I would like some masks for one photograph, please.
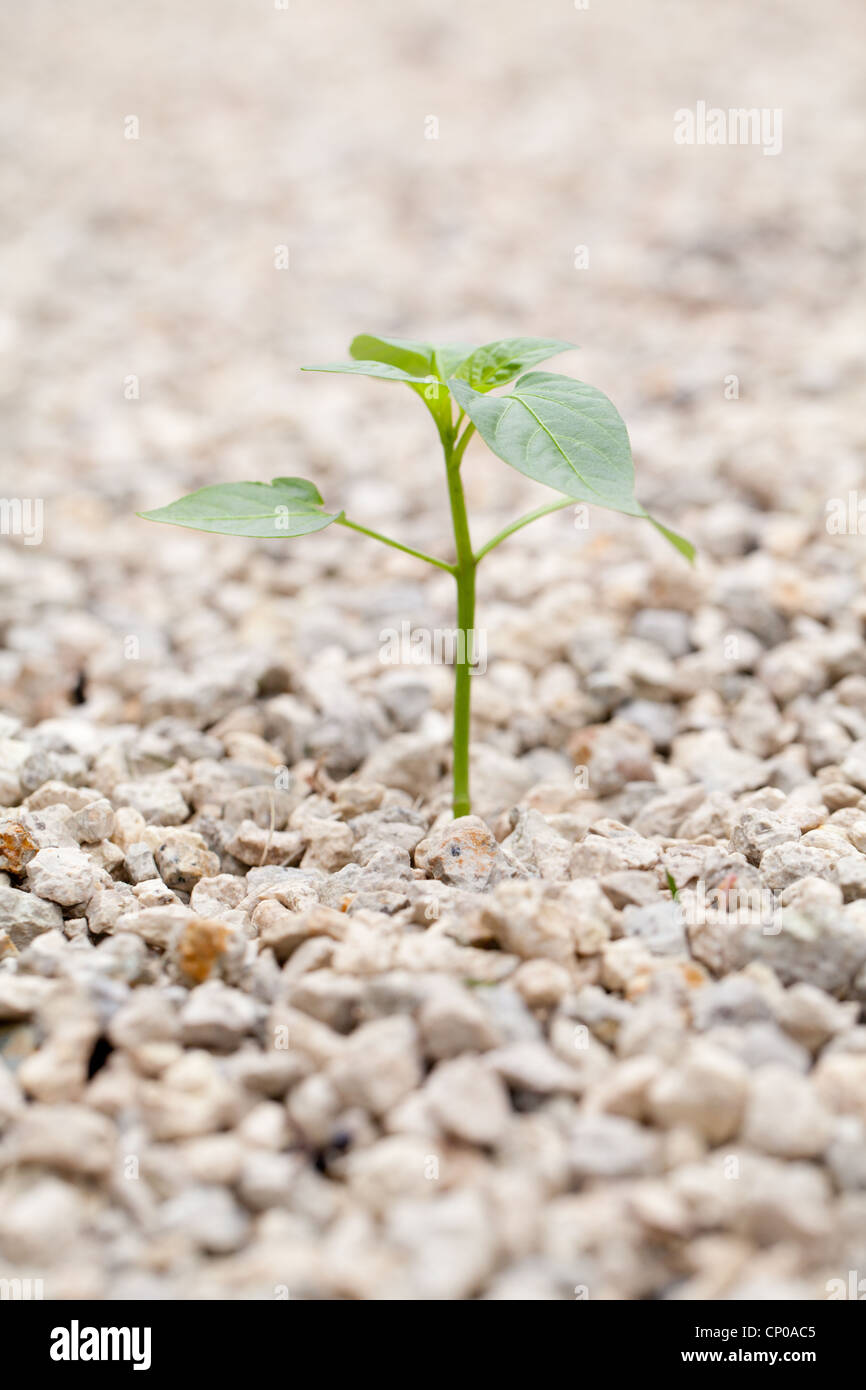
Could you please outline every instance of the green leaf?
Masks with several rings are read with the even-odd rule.
[[[277,478],[270,482],[241,482],[206,486],[165,507],[138,514],[147,519],[214,533],[269,539],[281,539],[300,536],[321,530],[341,518],[344,513],[327,514],[322,509],[322,499],[314,484],[299,478]]]
[[[409,340],[380,338],[370,334],[362,334],[355,337],[350,345],[349,351],[352,358],[358,361],[383,363],[399,369],[410,376],[423,377],[434,374],[434,348],[431,344]]]
[[[462,345],[443,345],[439,347],[427,343],[410,340],[380,338],[369,334],[362,334],[353,339],[349,350],[352,357],[358,360],[354,366],[342,367],[344,371],[363,370],[364,374],[403,381],[420,397],[431,414],[442,438],[451,425],[451,406],[447,383],[447,377],[470,349]]]
[[[477,348],[461,362],[454,375],[465,381],[476,391],[487,392],[514,379],[523,371],[555,355],[574,348],[573,344],[560,340],[520,337],[495,341]]]
[[[444,385],[460,366],[475,350],[470,344],[430,344],[413,340],[385,339],[366,334],[356,336],[350,346],[350,354],[354,359],[367,362],[374,361],[395,367],[409,374],[429,376],[434,374]]]
[[[627,428],[612,402],[596,388],[557,374],[537,372],[522,376],[509,396],[495,397],[474,391],[466,382],[454,377],[450,383],[452,393],[493,452],[519,472],[574,499],[650,520],[687,559],[695,554],[689,543],[652,519],[634,495],[634,470]]]
[[[436,346],[434,353],[434,367],[439,378],[443,383],[447,383],[450,377],[456,374],[460,366],[475,350],[471,345],[463,344],[445,344]]]
[[[349,363],[337,363],[305,366],[300,369],[306,371],[353,374],[389,380],[395,380],[410,384],[427,383],[436,379],[432,370],[419,374],[412,374],[397,366],[373,360],[362,360]]]
[[[684,556],[690,563],[694,563],[696,556],[695,546],[684,537],[666,527],[650,516],[651,523],[668,542]]]

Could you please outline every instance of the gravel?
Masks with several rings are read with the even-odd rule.
[[[683,0],[618,15],[551,5],[528,17],[516,0],[430,16],[388,0],[374,21],[346,0],[253,16],[222,0],[181,10],[160,1],[137,19],[94,0],[85,44],[39,5],[0,22],[12,62],[4,113],[24,161],[6,170],[2,217],[16,267],[0,326],[10,382],[2,404],[8,459],[45,507],[45,540],[0,539],[0,1275],[39,1278],[54,1299],[820,1299],[866,1257],[866,658],[862,536],[828,531],[828,504],[861,487],[862,187],[855,182],[863,56],[853,43],[854,0],[840,0],[835,26],[803,0],[756,17],[743,1],[699,13]],[[215,480],[295,474],[316,479],[327,502],[428,552],[447,553],[447,524],[429,420],[397,386],[298,376],[300,362],[336,357],[357,330],[482,341],[511,332],[557,334],[585,345],[561,367],[608,389],[630,423],[643,501],[695,541],[701,559],[691,570],[647,527],[609,513],[557,514],[512,538],[480,570],[477,615],[488,636],[486,670],[473,678],[473,815],[450,819],[450,671],[381,661],[385,629],[453,627],[451,579],[336,528],[284,547],[146,526],[133,513]],[[722,57],[741,83],[730,99],[785,107],[785,153],[677,147],[670,129],[686,70],[714,98]],[[483,539],[544,498],[473,444],[464,467],[473,532]],[[428,104],[439,114],[440,139],[423,139]],[[123,139],[130,105],[140,118],[140,139]],[[575,242],[589,246],[590,270],[574,269]],[[623,88],[623,44],[640,54]],[[290,271],[272,268],[287,241]]]

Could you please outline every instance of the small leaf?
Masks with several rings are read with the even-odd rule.
[[[444,385],[473,349],[469,344],[446,344],[436,345],[410,340],[378,338],[372,335],[363,334],[357,336],[350,345],[350,354],[355,360],[374,361],[396,367],[409,374],[426,376],[435,375]]]
[[[364,360],[348,363],[317,364],[301,367],[303,371],[352,374],[402,382],[412,384],[420,383],[424,384],[436,379],[432,371],[414,375],[394,365],[372,360]]]
[[[411,375],[429,375],[433,373],[433,363],[434,349],[431,344],[410,340],[380,338],[374,335],[362,334],[355,337],[349,347],[350,356],[357,360],[381,362],[398,368]]]
[[[404,381],[421,399],[432,416],[439,434],[443,438],[451,426],[451,403],[447,385],[447,376],[469,349],[460,345],[444,345],[437,348],[430,344],[411,340],[377,338],[372,335],[362,334],[353,339],[349,350],[353,358],[360,359],[366,374]],[[375,363],[381,364],[374,370]]]
[[[559,340],[524,337],[496,341],[477,348],[466,357],[453,374],[465,381],[476,391],[487,392],[514,379],[523,371],[551,357],[574,348],[573,344]]]
[[[299,478],[277,478],[270,484],[262,482],[241,482],[206,486],[165,507],[138,514],[147,519],[214,533],[269,539],[291,538],[321,530],[343,517],[343,513],[327,514],[322,509],[322,499],[314,484]]]
[[[691,558],[694,552],[689,543],[652,519],[634,495],[634,469],[626,426],[610,400],[596,388],[560,375],[540,372],[522,376],[509,396],[495,397],[474,391],[467,383],[453,377],[450,390],[493,452],[521,473],[574,499],[651,521],[681,553]]]
[[[684,537],[666,527],[650,516],[651,523],[661,535],[691,563],[694,564],[696,556],[695,546]]]
[[[460,365],[474,350],[471,345],[463,344],[445,344],[436,346],[434,354],[434,367],[439,378],[443,383],[447,383],[451,376],[456,375]]]
[[[500,398],[476,392],[460,379],[451,379],[451,390],[493,452],[523,474],[577,499],[636,515],[645,514],[634,496],[634,472],[627,429],[611,401],[595,388],[563,376],[547,373],[530,373],[520,379],[512,394]]]

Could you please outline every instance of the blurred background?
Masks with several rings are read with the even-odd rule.
[[[448,612],[450,581],[335,530],[290,547],[219,540],[142,522],[133,515],[210,481],[296,474],[317,480],[327,503],[430,549],[448,546],[448,518],[436,442],[424,410],[398,385],[299,374],[301,363],[342,358],[355,332],[476,342],[518,334],[556,335],[580,345],[560,366],[610,393],[632,431],[641,499],[701,544],[704,565],[750,551],[749,510],[783,516],[776,542],[791,558],[822,525],[826,499],[858,485],[863,473],[864,9],[856,0],[734,0],[700,7],[689,0],[475,1],[471,3],[221,0],[116,5],[106,0],[35,0],[0,15],[5,74],[2,102],[4,290],[0,319],[3,496],[45,499],[44,544],[2,538],[0,697],[27,720],[58,713],[83,694],[97,720],[159,712],[165,673],[252,649],[310,654],[329,644],[360,650],[388,612],[415,617],[428,601]],[[600,512],[589,535],[577,535],[566,511],[499,551],[493,589],[506,595],[589,577],[609,544],[650,556],[654,585],[700,585],[647,529]],[[674,111],[697,104],[782,109],[783,149],[675,144]],[[474,446],[467,457],[467,486],[479,538],[547,496]],[[136,662],[123,655],[129,635],[140,643]],[[832,572],[840,543],[816,565]]]
[[[475,343],[522,334],[561,338],[579,345],[551,365],[607,391],[630,426],[641,501],[699,547],[693,569],[647,524],[597,510],[583,529],[569,508],[519,533],[485,560],[477,592],[490,669],[473,684],[473,804],[503,838],[527,803],[573,840],[603,814],[682,848],[683,874],[731,886],[733,797],[804,812],[799,825],[818,825],[827,807],[862,808],[866,782],[866,514],[866,415],[863,408],[866,14],[862,0],[461,0],[145,0],[34,0],[0,9],[3,283],[0,305],[0,523],[16,498],[44,505],[44,537],[0,535],[0,805],[51,805],[58,776],[126,799],[130,776],[174,793],[201,777],[189,826],[222,848],[228,788],[263,789],[282,755],[308,787],[324,772],[388,785],[419,833],[446,809],[451,672],[443,665],[398,672],[381,661],[383,629],[454,627],[452,577],[337,527],[295,542],[227,540],[137,518],[208,482],[296,475],[316,481],[328,506],[431,553],[448,554],[450,525],[439,445],[428,414],[402,385],[300,372],[303,363],[342,360],[355,333]],[[148,1115],[198,1113],[197,1082],[148,1083],[143,1130],[158,1137],[140,1183],[88,1182],[47,1188],[14,1171],[5,1132],[2,1238],[49,1266],[50,1296],[207,1297],[301,1285],[336,1296],[491,1297],[572,1295],[579,1279],[603,1298],[821,1297],[865,1262],[863,1036],[833,992],[861,1000],[862,863],[845,851],[845,910],[832,835],[804,852],[772,813],[749,844],[745,884],[756,883],[762,843],[792,854],[770,886],[801,884],[814,914],[784,936],[713,939],[690,959],[645,871],[615,902],[651,904],[637,927],[663,959],[655,976],[639,955],[616,957],[587,1013],[558,1015],[569,1040],[585,1016],[607,1044],[632,1000],[647,1000],[625,1058],[656,1048],[687,1117],[662,1109],[667,1183],[630,1188],[620,1174],[655,1174],[654,1144],[632,1076],[606,1129],[558,1139],[580,1114],[562,1056],[542,1051],[541,1081],[498,1152],[457,1156],[430,1217],[396,1199],[423,1180],[362,1125],[357,1168],[322,1167],[284,1212],[282,1180],[268,1178],[250,1230],[228,1187]],[[297,1006],[331,1020],[410,1008],[402,965],[473,988],[499,978],[493,950],[454,956],[446,931],[407,930],[405,958],[377,912],[337,967],[365,984]],[[551,497],[472,441],[462,468],[476,542]],[[122,931],[90,954],[76,904],[68,940],[28,946],[19,984],[57,976],[76,1016],[75,971],[127,971]],[[781,112],[781,146],[677,144],[675,113],[699,106]],[[455,1056],[481,1040],[545,1036],[510,983],[457,1002]],[[545,931],[518,898],[525,995],[544,1017],[568,985],[544,975]],[[135,1154],[140,1103],[111,1084],[115,1058],[85,1094]],[[5,1031],[33,1057],[28,1088],[51,1101],[75,1082],[28,1025]],[[731,1133],[753,1075],[742,1184],[730,1184],[714,1107],[733,1090]],[[768,977],[823,984],[787,1015],[761,1001],[734,948]],[[568,868],[599,913],[598,863],[556,832],[546,877]],[[722,1091],[689,1066],[694,1033],[713,1026]],[[385,833],[371,900],[388,905],[402,850]],[[676,1016],[706,979],[696,960],[723,977],[691,1034]],[[816,1080],[817,1113],[802,1098],[811,1050],[850,1033]],[[35,1104],[39,1162],[75,1125]],[[372,865],[370,817],[359,816],[350,871]],[[829,1105],[840,1144],[821,1167],[824,1115]],[[638,819],[670,787],[689,800]],[[35,1009],[29,991],[3,1013],[16,1023]],[[201,1131],[223,1124],[222,1100],[208,1101]],[[342,1171],[356,1174],[358,1203],[344,1208]],[[766,1058],[792,1068],[787,1088],[763,1070]],[[208,915],[240,898],[203,895]],[[213,1037],[198,1019],[183,1041]]]

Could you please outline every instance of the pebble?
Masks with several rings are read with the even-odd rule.
[[[98,886],[111,884],[106,874],[93,864],[86,854],[76,849],[41,849],[26,865],[26,876],[32,891],[35,895],[66,907],[87,903]]]
[[[411,1020],[400,1015],[364,1024],[353,1032],[327,1066],[327,1074],[346,1104],[361,1106],[376,1116],[381,1116],[405,1097],[420,1084],[421,1070],[417,1047],[417,1032]]]
[[[830,1117],[807,1079],[788,1068],[770,1064],[758,1068],[752,1075],[742,1129],[742,1138],[745,1143],[763,1152],[785,1159],[819,1159],[828,1147],[831,1135]]]
[[[202,73],[240,46],[246,57],[229,121],[190,68],[187,143],[123,184],[123,218],[136,227],[148,276],[140,404],[112,389],[113,319],[136,319],[140,283],[116,267],[117,217],[105,215],[105,161],[56,161],[51,143],[20,130],[33,188],[57,186],[49,207],[18,180],[8,198],[37,240],[18,259],[0,335],[11,382],[3,400],[12,457],[47,510],[43,543],[0,549],[0,1274],[38,1273],[53,1300],[466,1301],[809,1301],[863,1260],[866,1201],[866,689],[861,537],[828,530],[828,506],[862,487],[856,367],[862,333],[848,285],[861,220],[850,196],[857,136],[848,79],[831,142],[818,121],[798,123],[799,159],[778,174],[793,233],[764,256],[758,163],[726,182],[720,161],[661,180],[626,102],[605,106],[618,172],[580,235],[593,244],[604,218],[628,228],[635,186],[668,211],[602,258],[609,292],[583,304],[603,380],[632,382],[625,398],[644,497],[698,544],[698,564],[682,564],[653,529],[604,510],[547,517],[486,557],[477,592],[487,668],[472,676],[472,816],[450,818],[451,668],[382,665],[382,629],[453,625],[453,577],[365,539],[337,527],[284,547],[150,526],[134,515],[214,477],[323,471],[325,499],[427,551],[450,556],[426,411],[351,393],[341,377],[304,378],[274,367],[275,310],[259,289],[284,190],[259,179],[249,134],[280,99],[281,66],[226,5],[199,42]],[[492,315],[481,238],[419,278],[418,246],[453,238],[419,183],[406,198],[406,141],[379,122],[380,158],[347,213],[325,188],[328,223],[359,226],[341,245],[343,278],[395,334],[447,319],[470,338]],[[544,129],[544,198],[509,199],[499,179],[476,180],[478,224],[496,228],[501,256],[570,216],[574,110],[566,12],[549,20],[548,64],[526,67],[515,5],[480,55],[491,111],[508,110],[515,70],[526,79],[518,165]],[[412,110],[431,48],[415,17],[375,32],[360,7],[344,6],[342,47],[314,10],[293,30],[301,74],[335,70],[334,168],[370,166],[369,129],[344,113],[375,109],[384,61],[396,110]],[[184,275],[175,228],[215,222],[225,203],[228,169],[262,255],[237,258],[236,275]],[[480,545],[521,511],[524,481],[473,442],[464,470],[472,533]],[[74,112],[96,71],[93,57],[51,65],[53,36],[39,15],[18,80]],[[516,319],[563,323],[561,280],[521,257],[508,289]],[[687,57],[689,34],[637,19],[648,101],[659,107],[659,72]],[[310,274],[294,276],[299,322],[333,345],[343,311]],[[617,26],[595,26],[586,102],[617,86],[622,48]],[[125,71],[110,18],[102,27],[98,79],[110,110],[125,110]],[[804,6],[796,17],[820,72],[838,70],[834,30]],[[398,322],[369,266],[370,210],[395,285],[412,286]],[[149,17],[143,50],[154,72],[175,72],[176,31]],[[291,133],[317,209],[323,188],[315,123]],[[442,30],[453,77],[468,86],[478,51]],[[208,351],[213,327],[244,315],[243,352]],[[771,408],[768,377],[800,392],[794,427]],[[749,25],[732,25],[731,63],[749,70]],[[832,272],[816,296],[808,219]],[[730,223],[709,236],[715,180],[722,180]],[[715,325],[686,370],[701,312]],[[743,256],[718,255],[738,227]],[[724,399],[736,371],[742,399]]]
[[[682,1124],[694,1130],[713,1145],[729,1141],[740,1131],[748,1090],[748,1073],[745,1067],[719,1049],[701,1041],[694,1041],[676,1066],[671,1066],[658,1076],[649,1089],[648,1100],[653,1121],[666,1129]]]
[[[220,863],[219,856],[208,850],[199,836],[190,836],[188,832],[182,839],[178,833],[166,836],[154,851],[154,859],[159,874],[168,887],[189,893],[201,879],[211,877],[219,873]]]
[[[466,816],[455,820],[418,844],[415,853],[415,866],[428,870],[432,876],[453,887],[479,892],[513,875],[513,868],[484,821],[479,816]]]
[[[0,930],[4,931],[17,949],[23,949],[40,933],[59,928],[63,921],[61,907],[55,903],[21,890],[0,883]]]
[[[450,1060],[440,1062],[432,1071],[424,1087],[424,1094],[430,1111],[444,1132],[468,1144],[492,1148],[502,1139],[509,1121],[510,1109],[507,1092],[498,1075],[487,1068],[481,1060],[467,1054]]]

